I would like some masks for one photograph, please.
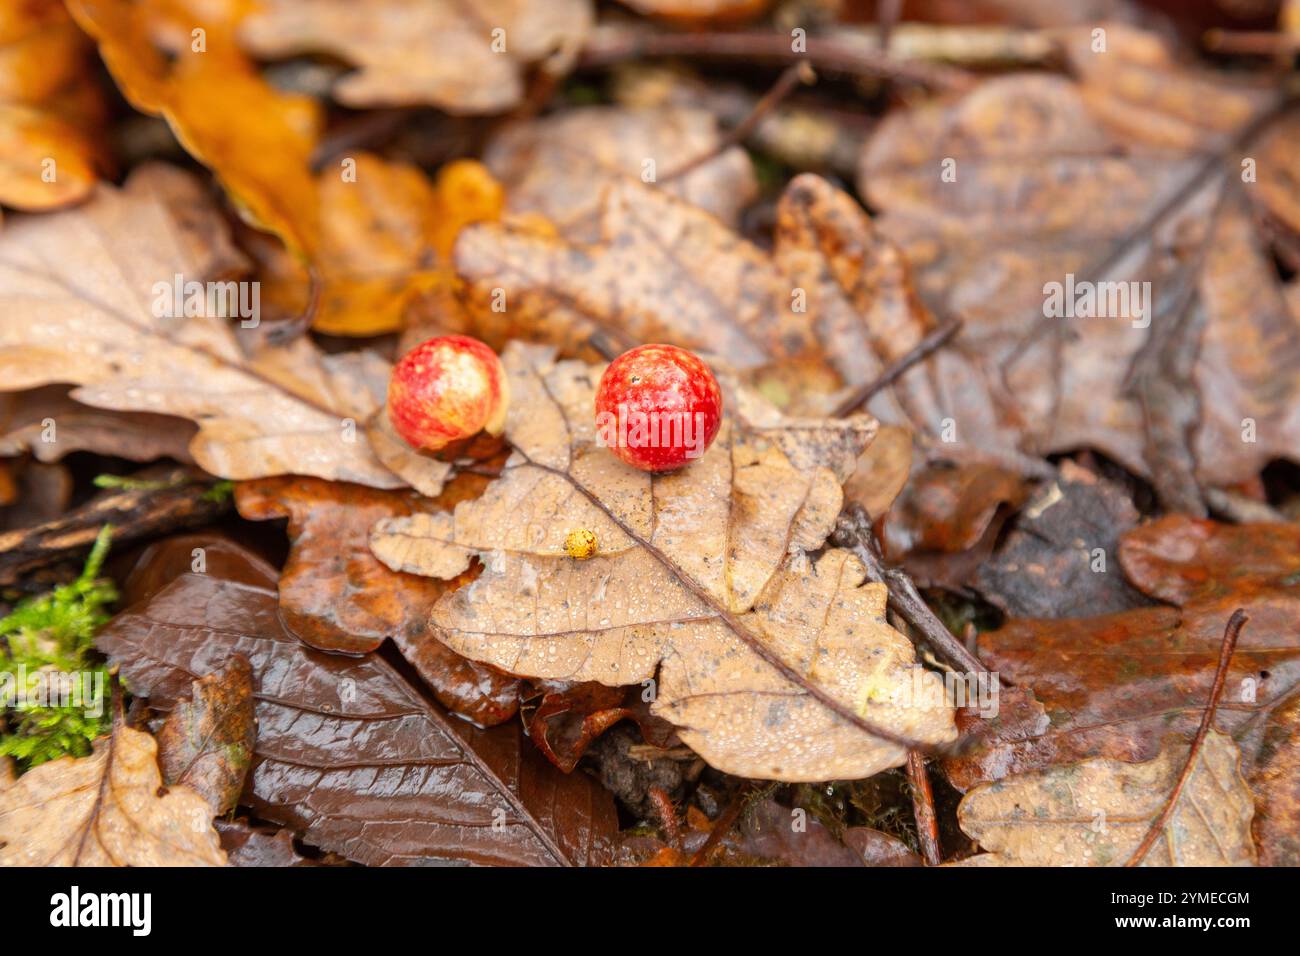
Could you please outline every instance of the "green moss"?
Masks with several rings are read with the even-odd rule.
[[[110,729],[109,674],[94,658],[93,637],[110,616],[105,608],[118,598],[113,584],[100,576],[111,538],[111,526],[106,525],[100,532],[81,575],[71,583],[19,604],[10,615],[0,620],[0,706],[4,721],[0,729],[0,754],[15,757],[23,770],[65,755],[83,756],[91,752],[91,742]]]

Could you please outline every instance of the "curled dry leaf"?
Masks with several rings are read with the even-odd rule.
[[[1127,862],[1165,806],[1185,764],[1189,747],[1173,744],[1147,763],[1134,764],[1099,758],[1014,777],[979,787],[967,794],[957,810],[961,828],[980,843],[988,855],[975,858],[982,865],[1031,865],[1120,866]],[[1238,751],[1230,738],[1210,730],[1166,826],[1143,861],[1143,866],[1253,866],[1257,857],[1250,830],[1255,804],[1238,768]]]
[[[221,669],[192,682],[192,699],[180,701],[168,716],[157,734],[159,763],[166,786],[184,785],[198,793],[208,804],[214,817],[229,813],[237,804],[253,754],[256,731],[252,690],[252,675],[248,659],[236,653]]]
[[[169,710],[189,691],[191,677],[240,652],[252,663],[258,729],[254,762],[242,802],[261,819],[296,828],[305,842],[369,865],[411,864],[446,858],[482,864],[537,865],[597,865],[607,858],[618,822],[611,796],[585,774],[564,775],[545,761],[513,722],[484,732],[429,702],[379,655],[351,658],[312,651],[282,627],[274,589],[215,579],[212,575],[184,574],[144,604],[120,614],[100,632],[95,643],[119,668],[124,684],[159,710]]]
[[[486,568],[474,582],[439,600],[432,619],[452,649],[512,673],[541,678],[623,685],[659,678],[653,712],[678,726],[683,740],[718,768],[737,775],[794,780],[862,777],[904,761],[907,740],[923,746],[953,740],[952,716],[934,677],[917,666],[911,644],[884,622],[885,588],[865,581],[865,570],[849,552],[830,550],[814,563],[805,555],[825,542],[842,504],[841,486],[876,427],[866,416],[841,420],[789,419],[741,388],[727,399],[732,412],[710,451],[678,473],[656,476],[630,468],[597,444],[591,408],[600,367],[554,360],[549,349],[514,345],[503,356],[514,397],[505,433],[516,452],[480,499],[459,504],[453,512],[381,521],[372,533],[371,548],[390,568],[444,578],[461,574],[478,555]],[[595,532],[599,554],[583,563],[566,557],[563,539],[573,527]]]
[[[143,462],[165,457],[188,464],[191,460],[188,447],[197,429],[193,423],[177,417],[138,412],[115,412],[94,408],[72,400],[65,386],[51,385],[26,391],[0,395],[0,455],[13,456],[27,451],[42,462],[54,462],[75,451],[86,451]]]
[[[95,741],[92,755],[81,758],[66,757],[43,764],[15,780],[0,775],[0,866],[224,866],[227,860],[211,822],[212,810],[201,796],[183,785],[164,791],[156,757],[158,745],[149,734],[127,727],[119,714],[111,736]]]
[[[201,245],[201,237],[222,233],[217,213],[194,180],[171,168],[148,167],[134,174],[123,189],[100,186],[93,200],[76,209],[13,221],[0,237],[0,389],[19,390],[60,382],[77,384],[70,396],[83,404],[120,411],[162,413],[195,419],[200,430],[189,446],[195,460],[209,473],[236,480],[292,472],[389,488],[402,484],[373,457],[365,441],[348,440],[350,428],[376,408],[373,392],[356,374],[363,362],[349,356],[323,357],[306,341],[250,359],[242,352],[226,320],[210,314],[167,317],[174,276],[213,278],[212,248]],[[177,193],[187,193],[191,202],[186,221],[177,222],[173,214]],[[93,292],[86,284],[87,275],[96,277]],[[383,377],[368,368],[368,378]]]
[[[480,335],[497,345],[515,337],[541,339],[561,346],[567,353],[579,353],[592,333],[600,331],[617,343],[666,342],[723,356],[736,367],[756,366],[774,358],[816,351],[810,323],[794,310],[792,283],[778,272],[768,255],[727,228],[712,215],[652,186],[622,177],[607,188],[601,208],[600,243],[591,246],[572,243],[526,225],[485,223],[466,227],[452,250],[454,267],[466,285],[464,299]],[[508,308],[499,308],[502,295]]]
[[[392,639],[443,705],[483,726],[492,726],[512,717],[517,707],[517,682],[486,666],[462,658],[437,639],[428,619],[436,600],[455,584],[388,570],[369,552],[369,530],[378,520],[434,510],[439,504],[409,492],[390,492],[308,478],[282,477],[238,484],[235,500],[242,517],[254,520],[289,518],[290,553],[278,583],[281,622],[290,632],[311,646],[326,651],[359,654],[375,650],[386,637]]]
[[[738,223],[741,210],[757,196],[757,181],[747,152],[735,146],[678,178],[664,179],[670,172],[717,150],[719,139],[715,118],[705,111],[676,108],[638,110],[607,107],[587,107],[564,111],[545,118],[507,125],[489,143],[483,161],[507,189],[507,211],[517,214],[540,213],[570,241],[591,242],[599,240],[599,209],[603,192],[625,178],[641,178],[647,158],[653,157],[656,175],[664,190],[711,213],[730,227]]]
[[[526,721],[530,738],[553,764],[566,772],[571,772],[593,742],[612,726],[623,720],[635,720],[644,740],[652,746],[665,750],[672,742],[674,735],[671,725],[651,715],[642,688],[613,687],[594,682],[572,684],[555,681],[543,681],[535,688],[537,696],[535,701],[525,693],[521,713]]]
[[[239,38],[247,50],[264,59],[314,52],[329,53],[357,66],[357,72],[344,76],[333,89],[338,101],[350,107],[431,105],[452,113],[493,113],[506,111],[522,102],[526,70],[538,62],[555,70],[578,50],[592,22],[591,0],[477,0],[476,4],[428,3],[417,0],[382,0],[363,6],[344,0],[268,0],[240,26]]]

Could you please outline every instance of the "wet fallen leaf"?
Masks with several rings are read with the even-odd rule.
[[[1300,866],[1300,836],[1296,830],[1296,822],[1300,817],[1300,695],[1294,695],[1272,713],[1249,783],[1256,798],[1256,812],[1253,828],[1262,866]]]
[[[0,205],[31,212],[46,210],[81,201],[89,196],[98,179],[97,170],[106,165],[97,139],[105,112],[102,94],[89,78],[90,57],[89,45],[58,0],[27,0],[0,12]]]
[[[1272,457],[1298,458],[1295,382],[1279,383],[1265,368],[1274,360],[1292,366],[1300,352],[1300,324],[1286,307],[1276,269],[1252,222],[1249,187],[1240,189],[1240,156],[1256,147],[1231,148],[1230,140],[1266,109],[1271,94],[1255,86],[1225,84],[1181,63],[1157,36],[1112,23],[1104,56],[1090,49],[1090,30],[1064,31],[1061,39],[1077,80],[1041,74],[1007,75],[988,80],[960,99],[934,102],[886,117],[863,151],[859,183],[872,206],[881,210],[880,229],[900,244],[917,270],[919,291],[938,313],[963,317],[962,344],[983,362],[982,382],[965,401],[942,404],[959,441],[1044,454],[1090,446],[1155,481],[1164,499],[1196,507],[1177,495],[1190,479],[1221,486],[1253,478]],[[1145,319],[1133,299],[1100,318],[1044,318],[1047,283],[1072,284],[1149,282]],[[1165,364],[1173,340],[1191,342],[1185,367]],[[1259,440],[1242,442],[1246,420],[1256,422]],[[1223,163],[1204,167],[1204,156],[1223,149]],[[1272,177],[1292,176],[1290,155]],[[907,397],[906,381],[894,390]]]
[[[544,347],[514,347],[504,354],[513,399],[505,434],[516,452],[480,499],[459,504],[453,512],[380,521],[372,534],[371,549],[390,568],[442,578],[456,576],[478,555],[486,567],[476,580],[439,600],[432,617],[448,646],[469,657],[530,677],[624,685],[659,680],[652,712],[679,726],[683,741],[720,769],[751,777],[808,781],[865,776],[904,761],[900,737],[939,743],[953,739],[950,708],[939,699],[912,700],[935,679],[917,666],[911,644],[884,622],[885,589],[865,582],[865,570],[849,553],[832,549],[813,562],[804,555],[824,543],[842,503],[841,486],[875,428],[871,419],[788,419],[743,389],[727,400],[732,411],[712,449],[679,473],[654,477],[626,466],[597,444],[591,411],[598,366],[556,361]],[[594,531],[598,556],[582,563],[566,557],[562,541],[574,526]]]
[[[554,223],[567,240],[590,243],[599,240],[599,209],[603,192],[626,177],[641,178],[651,160],[656,180],[717,149],[719,138],[714,118],[704,111],[685,109],[628,110],[609,107],[586,107],[504,127],[487,146],[483,161],[508,190],[508,211],[517,214],[539,214]],[[737,226],[741,210],[755,198],[757,186],[750,158],[743,150],[733,147],[684,175],[661,183],[664,190],[716,215],[727,226]]]
[[[85,405],[71,399],[65,386],[52,385],[21,392],[0,394],[0,455],[11,456],[28,451],[40,461],[54,462],[75,451],[86,451],[143,462],[167,457],[183,463],[191,462],[188,447],[196,431],[193,423],[180,418],[143,412],[114,412]]]
[[[159,294],[160,276],[208,276],[210,250],[195,247],[196,237],[208,233],[191,222],[217,216],[195,182],[166,167],[149,167],[135,173],[122,190],[102,185],[91,202],[63,213],[14,220],[0,235],[0,330],[0,388],[19,391],[61,381],[78,384],[70,396],[83,404],[120,411],[163,413],[195,419],[200,426],[189,450],[206,471],[227,478],[251,478],[291,471],[391,488],[402,483],[378,462],[355,433],[357,424],[382,401],[358,383],[357,362],[347,356],[326,357],[301,340],[293,350],[269,350],[250,360],[239,347],[227,320],[212,315],[167,317],[157,299],[173,300],[170,284]],[[189,226],[178,228],[170,212],[176,189],[190,194]],[[97,276],[93,290],[83,284],[89,274]]]
[[[911,431],[898,426],[882,425],[871,443],[859,458],[857,467],[844,486],[845,500],[862,505],[870,516],[877,518],[887,512],[907,483],[913,460],[913,447]]]
[[[955,553],[975,547],[985,535],[999,509],[1008,505],[1015,508],[1024,500],[1027,490],[1023,481],[1014,471],[986,464],[973,464],[965,466],[929,468],[913,476],[886,515],[880,532],[886,555],[896,561],[913,552],[924,551]]]
[[[1229,525],[1170,516],[1133,529],[1120,538],[1119,561],[1132,584],[1153,597],[1186,597],[1181,607],[1152,606],[1093,617],[1009,620],[1001,629],[979,635],[976,650],[983,661],[1033,697],[1018,699],[989,729],[964,719],[965,727],[980,736],[956,771],[964,785],[1002,776],[1097,756],[1133,761],[1151,760],[1171,732],[1190,740],[1208,700],[1226,623],[1234,609],[1243,607],[1249,617],[1227,671],[1223,700],[1216,714],[1216,729],[1232,736],[1241,753],[1244,772],[1251,777],[1265,737],[1286,731],[1274,726],[1276,710],[1295,693],[1300,680],[1300,650],[1295,639],[1300,618],[1300,579],[1293,578],[1295,525]]]
[[[275,587],[280,577],[278,570],[263,558],[227,536],[219,533],[199,532],[192,534],[172,535],[148,545],[135,559],[120,589],[119,608],[127,608],[151,597],[181,574],[190,572],[211,574],[220,578],[258,586]]]
[[[294,845],[290,830],[273,830],[269,828],[255,827],[241,821],[218,820],[215,824],[228,860],[227,865],[237,867],[270,867],[313,866],[317,864],[299,854]]]
[[[453,113],[499,113],[519,104],[524,95],[524,73],[532,65],[555,71],[576,52],[591,24],[592,12],[589,0],[479,0],[473,7],[450,3],[424,3],[417,0],[379,0],[363,8],[346,0],[265,0],[239,30],[240,41],[254,56],[272,58],[315,52],[333,54],[358,68],[335,84],[333,92],[339,102],[350,107],[432,105]]]
[[[1139,514],[1125,492],[1114,484],[1068,461],[1062,463],[1059,477],[1039,490],[1014,520],[1011,529],[996,555],[981,566],[976,582],[977,589],[994,604],[1013,617],[1052,618],[1090,616],[1141,606],[1149,602],[1126,581],[1118,562],[1119,535],[1137,525]]]
[[[157,762],[157,744],[149,734],[127,727],[119,715],[112,734],[95,742],[92,755],[82,758],[64,757],[35,768],[16,780],[0,778],[0,866],[223,866],[227,860],[211,822],[212,812],[203,797],[183,785],[164,790]]]
[[[375,650],[385,638],[391,638],[444,706],[484,727],[499,724],[513,715],[517,707],[517,682],[488,667],[464,659],[439,642],[428,621],[435,601],[455,585],[425,577],[391,572],[369,552],[369,530],[378,520],[436,509],[439,504],[408,492],[389,492],[307,478],[284,477],[238,484],[235,503],[243,517],[255,520],[289,518],[290,553],[278,583],[280,617],[286,629],[311,646],[326,651],[359,654]]]
[[[1137,588],[1162,601],[1183,606],[1231,591],[1255,592],[1273,588],[1290,589],[1300,584],[1300,523],[1248,523],[1235,525],[1171,515],[1150,522],[1124,536],[1120,553],[1124,571]]]
[[[296,828],[305,842],[369,865],[411,864],[439,859],[515,865],[593,865],[602,862],[617,824],[612,799],[593,779],[581,774],[565,775],[546,763],[513,723],[483,732],[427,701],[378,655],[352,659],[313,651],[282,628],[275,590],[216,579],[209,575],[184,574],[143,605],[118,615],[98,636],[97,644],[120,668],[125,685],[160,711],[170,709],[188,692],[191,675],[205,671],[238,651],[252,662],[258,728],[255,757],[243,801],[259,818]]]
[[[1094,759],[1010,778],[980,787],[968,793],[957,810],[961,828],[979,842],[988,855],[977,860],[983,865],[1029,865],[1121,866],[1129,859],[1165,805],[1186,761],[1187,746],[1171,746],[1150,762],[1134,764],[1105,759]],[[1255,864],[1256,854],[1249,830],[1255,806],[1238,767],[1238,753],[1230,738],[1210,731],[1167,825],[1143,861],[1142,866],[1234,866]]]
[[[535,697],[525,692],[521,712],[526,722],[530,738],[549,760],[565,772],[571,772],[593,742],[612,726],[623,720],[635,721],[644,740],[652,746],[665,749],[671,745],[674,736],[671,724],[652,716],[640,688],[613,687],[594,682],[572,684],[556,681],[540,681],[534,689]]]
[[[210,673],[193,682],[191,699],[178,702],[157,733],[159,763],[166,786],[184,785],[195,791],[207,801],[214,817],[230,812],[237,804],[253,754],[256,733],[250,664],[245,657],[236,654],[229,659],[221,670]]]
[[[794,311],[793,286],[762,250],[737,236],[708,213],[637,180],[620,179],[607,188],[601,208],[600,244],[585,246],[510,223],[470,225],[461,233],[453,252],[454,267],[466,286],[464,297],[480,335],[497,344],[516,336],[548,340],[573,353],[580,352],[591,333],[601,330],[618,342],[668,342],[720,355],[737,367],[756,366],[774,358],[816,351],[808,318]]]

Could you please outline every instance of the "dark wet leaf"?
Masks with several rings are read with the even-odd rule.
[[[981,566],[975,586],[988,600],[1012,616],[1047,618],[1091,616],[1141,606],[1149,602],[1126,581],[1118,560],[1119,536],[1136,525],[1139,515],[1124,490],[1067,460],[1062,465],[1059,477],[1043,486],[1017,515],[1004,543],[992,559]]]
[[[483,726],[496,725],[513,715],[517,706],[517,681],[487,666],[470,662],[440,643],[429,621],[432,609],[438,598],[460,584],[390,571],[371,554],[368,543],[370,527],[381,519],[445,509],[459,499],[450,492],[441,505],[410,492],[386,492],[360,486],[301,477],[282,477],[238,484],[235,501],[243,517],[255,520],[288,517],[291,551],[279,583],[281,619],[288,630],[306,643],[321,650],[353,654],[373,651],[390,637],[445,706]]]
[[[215,817],[235,809],[253,756],[256,733],[251,668],[244,655],[233,654],[221,670],[209,673],[192,683],[192,699],[178,701],[157,733],[159,765],[166,785],[184,784],[194,790],[208,802]]]
[[[124,683],[160,711],[174,707],[195,674],[204,673],[234,653],[245,653],[253,667],[258,730],[256,755],[243,802],[262,819],[294,827],[308,843],[366,864],[383,865],[455,860],[486,864],[552,865],[600,863],[617,827],[612,798],[585,774],[562,775],[537,753],[513,724],[482,732],[426,700],[380,657],[346,658],[314,651],[284,630],[274,590],[186,573],[141,606],[118,616],[101,633],[96,644],[119,666]]]

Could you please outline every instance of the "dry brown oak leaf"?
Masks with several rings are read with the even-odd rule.
[[[438,598],[457,583],[392,572],[371,555],[368,544],[370,527],[381,519],[451,505],[454,501],[436,502],[408,491],[383,491],[311,478],[284,476],[237,484],[234,501],[242,517],[253,520],[289,518],[290,553],[278,582],[281,621],[288,630],[312,647],[330,652],[360,654],[376,650],[386,637],[391,639],[444,706],[484,727],[498,724],[514,715],[517,708],[517,681],[458,655],[431,634],[429,615]],[[484,479],[464,475],[457,484]]]
[[[1136,764],[1101,758],[1057,766],[981,786],[968,793],[958,808],[958,824],[988,852],[963,863],[979,865],[1072,866],[1122,866],[1131,857],[1166,804],[1187,760],[1188,746],[1174,742],[1151,761]],[[1141,863],[1145,866],[1252,866],[1257,860],[1250,827],[1255,805],[1239,769],[1239,754],[1231,738],[1210,730],[1165,827]]]
[[[515,721],[483,732],[432,703],[378,654],[353,658],[314,651],[283,629],[275,589],[186,572],[142,604],[116,616],[97,636],[96,645],[118,666],[125,685],[164,712],[189,693],[192,679],[221,665],[233,653],[245,654],[252,666],[257,727],[256,752],[242,800],[261,819],[294,827],[307,843],[367,865],[398,865],[450,859],[480,864],[533,865],[596,865],[609,858],[618,818],[611,795],[587,774],[561,774],[532,747]]]
[[[315,53],[333,54],[358,68],[335,84],[333,94],[339,102],[350,107],[431,105],[454,114],[501,113],[522,103],[527,69],[539,64],[549,72],[561,72],[585,39],[593,18],[590,0],[475,0],[471,2],[427,2],[423,0],[380,0],[362,5],[347,0],[266,0],[239,27],[240,42],[251,54],[264,59]]]
[[[92,200],[77,208],[43,216],[16,218],[0,235],[0,390],[22,390],[59,382],[77,384],[70,396],[83,404],[120,411],[162,413],[193,419],[200,427],[189,448],[196,462],[211,474],[236,480],[292,472],[392,489],[404,483],[380,464],[356,429],[380,404],[388,363],[369,353],[324,357],[306,340],[248,357],[237,342],[231,321],[208,314],[167,317],[158,300],[174,304],[174,295],[154,289],[161,282],[170,289],[177,273],[188,281],[221,276],[238,262],[226,239],[219,215],[195,180],[175,169],[151,165],[136,172],[121,189],[101,184]]]
[[[507,212],[518,214],[538,213],[554,224],[559,232],[571,241],[598,241],[599,211],[604,190],[624,177],[641,178],[650,159],[663,189],[713,214],[730,227],[738,225],[741,211],[757,197],[757,183],[751,160],[745,150],[734,146],[685,174],[667,179],[673,170],[717,151],[720,144],[716,118],[708,111],[675,107],[640,109],[594,106],[566,110],[543,118],[508,124],[490,140],[483,157],[488,170],[507,188]]]
[[[805,174],[792,180],[779,205],[775,248],[771,253],[742,238],[714,215],[660,189],[623,176],[607,185],[600,208],[598,243],[573,242],[519,222],[471,224],[460,233],[453,250],[453,265],[465,285],[463,298],[480,336],[500,344],[513,337],[551,342],[569,354],[581,354],[592,334],[599,331],[616,343],[667,342],[718,356],[738,370],[799,358],[827,367],[842,385],[873,380],[887,363],[907,352],[934,324],[911,289],[901,256],[875,233],[866,214],[854,200],[815,175]],[[872,412],[896,408],[883,400],[872,404]],[[930,418],[938,418],[933,401],[922,410]],[[892,419],[908,421],[901,409]]]
[[[451,514],[418,515],[379,522],[371,537],[372,551],[391,568],[443,578],[460,574],[477,555],[486,567],[474,582],[439,600],[432,620],[453,650],[521,676],[626,685],[659,679],[652,712],[676,725],[684,741],[720,770],[744,776],[788,780],[856,779],[904,762],[906,745],[940,745],[955,739],[952,710],[935,691],[938,678],[918,667],[911,644],[884,622],[886,588],[865,582],[865,570],[850,553],[833,549],[812,562],[807,553],[821,547],[842,505],[841,485],[876,426],[868,416],[831,420],[786,418],[743,388],[729,389],[728,415],[711,450],[679,472],[656,476],[629,467],[596,442],[592,409],[600,366],[555,361],[548,347],[514,345],[503,356],[514,396],[505,435],[515,450],[499,479],[478,500],[461,503]],[[594,531],[600,553],[578,562],[564,555],[564,536],[575,527]]]
[[[1110,23],[1105,55],[1091,51],[1091,28],[1061,37],[1074,79],[1035,72],[989,79],[959,98],[937,100],[886,116],[864,148],[858,181],[883,233],[900,244],[916,273],[919,293],[938,314],[963,317],[963,359],[983,365],[963,403],[943,402],[942,413],[951,417],[958,441],[1043,454],[1091,446],[1156,482],[1168,481],[1170,449],[1203,484],[1227,485],[1253,478],[1271,459],[1300,457],[1300,379],[1275,373],[1300,363],[1300,317],[1291,306],[1257,213],[1294,223],[1298,113],[1279,117],[1262,138],[1240,146],[1233,141],[1268,111],[1272,92],[1187,66],[1155,35]],[[1078,296],[1089,282],[1107,300],[1106,317],[1044,317],[1046,283],[1065,283],[1073,275]],[[1130,368],[1150,342],[1160,346],[1172,331],[1192,345],[1188,367],[1130,380]],[[1127,316],[1117,293],[1134,291],[1127,283],[1149,283],[1146,326],[1130,298]],[[1244,156],[1258,158],[1259,184],[1243,184]],[[906,403],[922,379],[911,375],[893,390]],[[959,357],[946,350],[925,364],[934,369]],[[1244,419],[1255,421],[1255,440],[1242,441]]]
[[[150,734],[127,727],[119,715],[111,735],[94,742],[92,755],[81,758],[66,757],[38,766],[15,780],[0,767],[0,866],[224,866],[227,860],[212,822],[212,811],[203,797],[183,785],[164,789],[156,757],[158,745]]]

